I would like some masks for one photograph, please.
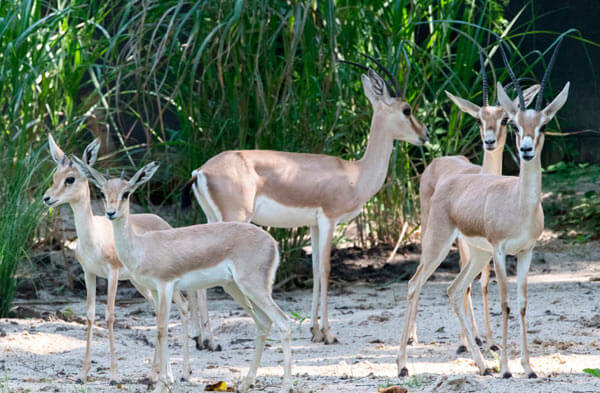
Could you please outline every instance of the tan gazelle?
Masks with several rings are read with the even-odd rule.
[[[160,365],[159,381],[154,392],[170,392],[170,382],[164,377],[169,363],[168,342],[168,323],[171,300],[174,290],[196,290],[219,285],[236,300],[255,321],[257,332],[255,354],[247,376],[238,390],[244,393],[253,384],[269,331],[274,321],[282,335],[284,359],[283,392],[291,391],[291,324],[288,318],[272,299],[272,286],[279,260],[279,254],[276,242],[266,231],[252,224],[235,222],[206,224],[140,233],[136,233],[132,225],[129,210],[130,195],[141,185],[148,181],[157,170],[159,164],[152,162],[141,169],[128,181],[124,179],[107,179],[80,160],[76,160],[76,166],[103,191],[106,218],[112,221],[116,253],[125,266],[134,276],[138,283],[151,291],[157,302],[158,357]]]
[[[526,109],[523,94],[500,46],[506,66],[517,89],[519,100],[518,106],[507,95],[499,82],[497,88],[499,102],[517,129],[516,142],[520,160],[519,177],[461,173],[449,176],[437,184],[435,191],[430,200],[427,229],[422,240],[422,253],[420,263],[415,274],[409,283],[405,321],[397,362],[400,377],[408,375],[406,347],[410,333],[410,323],[415,319],[420,290],[427,279],[445,258],[453,241],[460,235],[469,247],[469,261],[448,289],[448,296],[464,330],[476,365],[484,375],[491,373],[478,347],[470,325],[466,320],[463,302],[468,287],[492,257],[500,291],[503,322],[502,327],[502,352],[500,361],[501,373],[504,378],[511,378],[508,366],[507,343],[508,318],[507,287],[505,260],[507,254],[518,255],[517,278],[521,336],[521,363],[526,374],[531,378],[537,377],[530,364],[526,330],[527,276],[535,244],[544,227],[544,217],[541,204],[541,153],[544,141],[543,129],[565,103],[568,95],[569,82],[547,107],[541,110],[541,103],[545,86],[556,55],[555,50],[542,81],[535,109]]]
[[[479,173],[497,175],[502,175],[502,162],[507,130],[508,116],[501,105],[489,105],[488,98],[488,89],[484,58],[480,50],[479,55],[482,80],[482,89],[483,105],[479,106],[463,98],[457,97],[446,91],[447,96],[463,111],[478,120],[484,153],[482,166],[471,164],[465,156],[447,156],[434,159],[420,177],[421,230],[421,237],[425,231],[431,198],[434,193],[437,184],[451,175],[455,175],[459,173]],[[486,332],[486,343],[494,352],[499,349],[495,343],[490,325],[488,290],[490,279],[490,268],[488,263],[482,271],[480,281],[483,297]],[[483,344],[475,321],[471,299],[470,286],[466,293],[464,303],[478,346]],[[457,240],[460,257],[460,267],[463,268],[469,259],[469,247],[459,236]],[[523,91],[526,107],[532,102],[541,86],[537,84]],[[464,331],[460,336],[460,344],[457,350],[458,355],[468,350]],[[409,343],[416,343],[416,321],[413,321]]]
[[[312,341],[330,344],[338,341],[328,326],[327,292],[330,269],[330,252],[333,233],[338,223],[347,222],[359,214],[363,206],[382,186],[386,178],[394,140],[403,140],[415,145],[422,145],[428,138],[428,130],[415,117],[410,105],[401,97],[398,83],[384,67],[394,86],[372,70],[352,62],[368,72],[362,76],[363,89],[373,108],[370,132],[366,151],[359,161],[347,161],[336,157],[319,154],[306,154],[264,150],[226,151],[210,159],[200,168],[192,172],[192,178],[184,191],[185,196],[188,192],[187,188],[191,187],[197,200],[210,222],[227,221],[252,222],[259,225],[287,228],[310,225],[311,234],[313,274],[312,323]],[[321,328],[319,328],[319,303],[321,307]]]
[[[53,175],[53,184],[45,193],[43,199],[46,205],[53,208],[68,203],[72,209],[78,239],[75,251],[76,258],[83,268],[87,295],[87,334],[85,355],[80,380],[86,382],[91,364],[90,359],[91,341],[95,315],[96,277],[106,278],[108,282],[106,314],[107,325],[109,333],[111,384],[116,383],[118,378],[117,363],[115,353],[113,328],[114,324],[114,309],[118,280],[131,280],[141,294],[152,302],[152,297],[149,291],[137,284],[134,279],[123,266],[116,254],[112,226],[107,217],[94,215],[91,207],[90,192],[87,178],[73,165],[73,161],[67,157],[49,134],[48,138],[51,155],[57,166]],[[170,229],[170,225],[160,217],[152,214],[133,214],[131,218],[131,222],[136,231],[140,233],[151,230]],[[86,147],[81,161],[91,165],[96,161],[101,142],[97,139]],[[183,343],[185,354],[187,350],[187,307],[181,294],[174,296],[181,313],[184,332]],[[153,378],[157,377],[157,364],[155,360],[153,371]],[[169,368],[168,377],[172,380],[172,374]],[[183,378],[187,378],[189,374],[184,372]]]

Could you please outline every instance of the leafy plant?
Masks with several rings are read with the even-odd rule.
[[[600,369],[598,368],[593,368],[595,369],[590,368],[586,368],[582,370],[584,371],[583,372],[587,373],[597,378],[600,378]]]

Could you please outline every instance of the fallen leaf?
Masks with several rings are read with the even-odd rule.
[[[227,386],[225,382],[224,381],[220,381],[214,384],[207,385],[204,390],[207,391],[227,391]]]
[[[389,386],[391,387],[384,388],[380,388],[378,389],[378,393],[408,393],[408,391],[406,388],[398,386]]]

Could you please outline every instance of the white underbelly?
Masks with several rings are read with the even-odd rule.
[[[254,213],[251,219],[252,222],[259,225],[286,228],[316,225],[321,211],[320,207],[311,208],[286,206],[265,196],[258,196],[255,201],[254,208]]]
[[[483,251],[487,251],[491,253],[493,253],[493,247],[488,241],[488,240],[482,237],[467,237],[461,234],[459,236],[464,239],[469,246],[471,248],[475,248]]]
[[[233,269],[231,260],[224,260],[214,267],[203,269],[199,269],[188,272],[181,276],[175,283],[175,289],[179,290],[196,289],[208,288],[225,284],[233,280],[233,274],[232,276]]]

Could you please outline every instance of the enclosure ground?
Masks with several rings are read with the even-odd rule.
[[[538,247],[529,280],[528,329],[533,368],[541,378],[526,379],[520,364],[518,318],[512,313],[509,326],[509,356],[513,378],[505,381],[497,373],[492,377],[478,376],[469,354],[456,355],[458,323],[445,294],[446,288],[454,273],[443,273],[423,288],[418,324],[419,344],[409,348],[409,370],[415,377],[397,379],[395,361],[403,320],[407,283],[334,285],[330,293],[330,321],[342,344],[327,346],[310,342],[308,313],[310,309],[311,290],[275,293],[276,300],[286,312],[306,317],[293,331],[293,372],[297,392],[376,392],[379,385],[398,384],[414,392],[600,392],[600,380],[581,372],[586,367],[600,367],[600,306],[598,302],[600,267],[598,261],[600,241],[575,246],[546,234],[544,244]],[[93,344],[91,379],[84,387],[76,383],[85,345],[84,301],[75,299],[71,304],[25,304],[20,308],[47,318],[7,319],[0,320],[6,336],[0,338],[0,369],[2,392],[146,392],[155,333],[153,314],[148,304],[137,300],[117,306],[116,337],[122,387],[109,386],[107,331],[104,326],[104,303],[97,306],[98,324]],[[176,383],[172,392],[202,391],[204,383],[224,380],[233,385],[245,374],[252,355],[254,327],[251,321],[231,299],[217,291],[211,291],[210,298],[212,325],[224,350],[220,352],[197,351],[190,342],[193,374],[190,383]],[[277,391],[282,373],[279,335],[273,330],[263,358],[255,391]],[[174,375],[179,376],[181,368],[180,324],[177,314],[173,311],[169,335]],[[496,339],[500,343],[500,320],[497,287],[494,281],[491,286],[492,323]],[[479,284],[473,287],[477,320],[483,329]],[[516,284],[510,279],[510,307],[516,311]],[[492,365],[499,364],[495,355],[486,350],[485,356]],[[59,310],[61,319],[52,317]]]

